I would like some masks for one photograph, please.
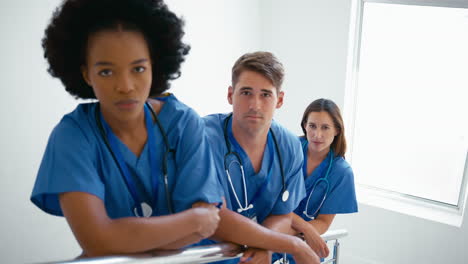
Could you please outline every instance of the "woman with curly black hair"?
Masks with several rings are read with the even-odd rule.
[[[169,81],[177,78],[180,74],[180,65],[190,48],[181,41],[183,34],[183,22],[167,8],[163,1],[153,0],[66,0],[54,13],[43,40],[44,55],[49,64],[49,74],[60,79],[68,92],[77,98],[97,99],[97,102],[80,104],[74,111],[64,116],[51,134],[37,177],[31,198],[32,202],[47,213],[65,217],[86,256],[134,253],[159,248],[176,248],[191,244],[214,233],[219,223],[218,209],[210,204],[221,202],[217,180],[213,170],[211,155],[206,144],[203,122],[194,111],[176,99],[172,94],[163,94],[169,87]]]

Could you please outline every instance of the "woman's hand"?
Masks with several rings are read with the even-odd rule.
[[[327,245],[325,241],[321,238],[319,233],[311,226],[308,227],[303,230],[303,235],[306,242],[315,253],[321,258],[326,258],[329,254],[329,250]]]
[[[310,246],[300,239],[296,238],[297,239],[296,246],[296,251],[292,254],[294,259],[296,263],[301,264],[320,264],[320,260],[316,253],[310,248]]]
[[[308,222],[304,220],[300,217],[294,213],[292,224],[292,228],[298,233],[302,235],[306,242],[315,252],[319,257],[324,258],[329,255],[329,250],[327,245],[324,240],[320,236],[320,234],[326,232],[332,221],[335,215],[329,214],[321,214],[314,220]]]

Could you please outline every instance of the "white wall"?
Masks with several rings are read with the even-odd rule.
[[[283,109],[277,112],[277,119],[295,132],[300,134],[300,119],[305,108],[312,100],[321,97],[331,98],[343,109],[346,71],[346,62],[351,1],[347,0],[333,0],[321,1],[299,0],[290,2],[270,0],[261,0],[262,20],[262,49],[272,50],[286,65],[286,79],[284,87],[287,96]],[[468,252],[466,248],[468,241],[468,226],[466,213],[461,229],[454,227],[365,205],[359,204],[359,214],[341,215],[336,217],[331,229],[347,229],[350,235],[342,240],[342,252],[340,264],[358,264],[383,263],[390,264],[421,263],[429,264],[436,263],[468,263]]]
[[[359,204],[360,213],[356,214],[337,216],[331,228],[336,229],[346,228],[349,232],[349,236],[342,241],[342,249],[343,264],[397,264],[423,263],[428,264],[451,263],[468,263],[468,253],[466,249],[468,239],[467,216],[465,215],[461,228],[451,226],[430,221],[370,206]]]
[[[41,45],[44,30],[53,10],[61,1],[57,0],[27,1],[2,1],[0,3],[0,30],[2,37],[0,44],[1,72],[0,85],[3,99],[0,105],[2,130],[0,140],[0,176],[1,180],[0,205],[2,212],[0,227],[0,263],[23,263],[40,262],[73,258],[80,254],[80,250],[64,218],[51,216],[41,211],[32,204],[29,199],[36,175],[50,132],[64,114],[70,112],[78,103],[66,93],[59,81],[50,77],[47,72]],[[259,23],[259,1],[241,0],[222,1],[212,0],[169,0],[168,5],[178,14],[186,18],[186,40],[193,47],[182,69],[182,77],[174,82],[171,91],[180,99],[197,110],[202,115],[219,111],[229,111],[229,106],[226,99],[227,88],[230,82],[230,68],[235,59],[245,52],[259,49],[260,44]]]
[[[0,206],[2,213],[0,229],[0,263],[20,263],[45,260],[50,258],[59,259],[68,258],[78,254],[78,248],[64,219],[49,216],[35,208],[29,201],[30,195],[40,160],[45,148],[50,131],[63,114],[71,110],[77,104],[61,87],[60,83],[48,76],[41,49],[41,38],[46,24],[57,1],[0,1],[0,26],[2,34],[0,49],[2,62],[0,66],[0,87],[2,94],[2,102],[0,106],[1,129],[0,146],[0,175],[1,179]]]
[[[171,92],[175,93],[180,100],[194,108],[202,116],[212,113],[231,111],[232,107],[227,103],[227,89],[231,82],[231,68],[237,58],[246,52],[257,51],[260,47],[260,13],[258,1],[244,0],[231,0],[227,1],[211,0],[169,0],[169,5],[178,14],[182,14],[186,22],[186,40],[191,46],[191,51],[186,61],[183,65],[181,78],[173,82]]]
[[[262,49],[272,51],[284,64],[286,73],[283,88],[285,95],[285,104],[276,114],[276,119],[285,125],[297,134],[302,134],[300,123],[304,109],[314,100],[323,97],[334,100],[339,106],[343,105],[347,43],[347,38],[350,2],[349,0],[333,0],[321,1],[299,0],[291,1],[261,0],[262,20]]]

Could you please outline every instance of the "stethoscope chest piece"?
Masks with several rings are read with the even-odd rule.
[[[227,177],[229,183],[233,194],[236,201],[239,207],[237,210],[238,214],[251,209],[254,208],[254,203],[255,201],[268,184],[272,169],[270,166],[270,171],[267,175],[262,187],[257,190],[249,204],[249,201],[247,195],[247,188],[243,165],[242,160],[239,154],[235,151],[231,151],[231,143],[229,142],[228,129],[229,121],[232,117],[232,114],[230,114],[224,119],[223,131],[227,152],[224,157],[224,167]],[[235,163],[239,165],[240,169],[242,182],[242,186],[244,193],[244,198],[245,204],[243,207],[240,201],[233,184],[229,170],[230,166]],[[276,137],[272,129],[270,127],[269,132],[273,140],[274,145],[278,156],[282,179],[283,188],[282,197],[282,201],[285,202],[289,199],[289,192],[286,188],[285,178],[283,165],[281,156]],[[270,146],[271,162],[273,162],[274,158],[273,146]],[[227,159],[230,154],[234,156],[235,160],[228,164]],[[268,139],[267,143],[270,145],[270,141]]]
[[[282,195],[282,201],[285,202],[289,199],[289,191],[287,190],[285,190]]]
[[[134,201],[136,206],[133,210],[134,215],[138,217],[148,217],[152,216],[153,210],[151,206],[144,202],[140,203],[140,199],[138,195],[131,176],[129,174],[128,169],[117,147],[115,147],[115,139],[109,138],[108,133],[115,136],[101,114],[100,113],[100,106],[98,103],[95,109],[95,119],[100,133],[115,162],[119,168],[121,174]],[[167,157],[169,153],[175,153],[175,150],[171,149],[166,133],[156,114],[152,108],[149,102],[146,102],[144,110],[145,112],[145,124],[147,129],[148,139],[147,138],[149,153],[149,159],[154,161],[155,157],[154,149],[156,149],[154,135],[154,131],[152,130],[153,122],[149,113],[153,116],[154,121],[159,128],[166,148],[166,151],[163,157],[162,168],[164,177],[164,181],[166,193],[167,206],[170,213],[174,212],[168,186],[167,173]],[[156,167],[153,167],[153,162],[151,165],[151,178],[156,181],[153,182],[154,196],[157,197],[157,182]]]
[[[139,215],[137,208],[137,207],[134,208],[134,212],[135,216],[140,217],[151,217],[153,212],[152,208],[147,203],[143,202],[142,201],[141,206],[142,214],[144,215]]]

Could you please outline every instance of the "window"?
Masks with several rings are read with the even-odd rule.
[[[348,157],[354,169],[359,201],[364,203],[457,226],[461,225],[463,209],[466,198],[468,135],[468,35],[468,4],[457,1],[367,1],[357,0],[355,4],[356,17],[355,32],[349,66],[345,108],[346,122],[349,126],[347,138],[351,141]],[[442,2],[448,6],[442,6],[437,2]]]

